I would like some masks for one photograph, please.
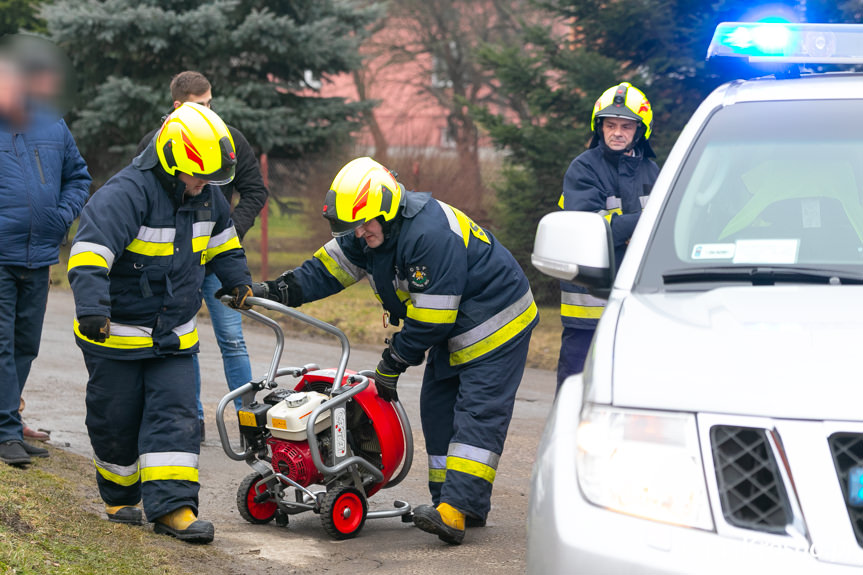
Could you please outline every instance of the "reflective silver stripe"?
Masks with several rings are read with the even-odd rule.
[[[458,443],[450,443],[448,450],[448,456],[457,457],[474,461],[488,466],[494,469],[498,466],[500,455],[491,451],[470,445]]]
[[[620,209],[622,206],[622,202],[620,198],[616,196],[608,196],[606,200],[606,210]]]
[[[147,327],[122,324],[112,322],[110,326],[110,336],[135,337],[151,337],[152,333],[152,329]]]
[[[414,307],[419,308],[441,310],[457,310],[460,304],[461,295],[438,295],[411,293],[410,297]]]
[[[108,463],[101,460],[94,456],[94,461],[97,466],[115,475],[123,477],[130,477],[136,475],[138,472],[138,462],[130,465],[124,466]]]
[[[212,235],[211,234],[215,226],[215,222],[211,221],[203,221],[199,222],[195,222],[193,225],[192,232],[193,237],[199,237]]]
[[[166,467],[170,466],[198,468],[198,455],[193,453],[185,452],[155,452],[140,455],[140,465],[141,469],[157,467]]]
[[[648,201],[650,196],[648,195],[644,195],[639,197],[641,207],[643,210]]]
[[[141,226],[136,237],[137,240],[153,243],[172,243],[175,238],[176,232],[175,228],[153,228],[145,226]]]
[[[211,236],[207,244],[207,249],[215,248],[221,246],[237,236],[237,232],[233,226],[231,226],[215,236]]]
[[[180,325],[173,328],[172,331],[179,336],[180,336],[194,332],[196,328],[196,318],[193,319],[185,323]],[[112,334],[113,332],[113,325],[112,327]]]
[[[449,225],[450,229],[464,241],[464,237],[456,215],[450,206],[444,202],[438,201],[438,202],[447,218]]]
[[[365,270],[353,264],[345,255],[335,238],[324,244],[324,248],[327,253],[336,263],[342,269],[352,278],[356,281],[360,281],[366,274]]]
[[[567,305],[592,307],[606,306],[606,301],[604,300],[585,293],[578,293],[562,291],[561,294],[561,303]]]
[[[529,308],[533,302],[533,297],[529,288],[526,293],[515,302],[503,310],[477,326],[466,332],[449,339],[448,342],[448,351],[452,353],[474,344],[482,340],[508,324]]]
[[[70,253],[70,258],[80,253],[91,252],[97,254],[105,259],[109,270],[112,268],[115,256],[111,250],[106,246],[94,243],[80,241],[82,242],[75,242],[72,247]]]
[[[372,289],[375,294],[379,293],[377,289],[374,281],[372,276],[368,275],[367,277],[368,281],[371,286]]]
[[[428,455],[428,465],[429,469],[446,469],[446,456],[432,455]]]
[[[396,279],[396,285],[397,291],[401,291],[406,293],[410,291],[409,288],[409,284],[407,280],[407,279],[402,280],[398,279]]]

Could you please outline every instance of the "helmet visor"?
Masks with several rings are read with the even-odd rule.
[[[343,222],[339,220],[334,220],[330,219],[331,232],[333,237],[342,237],[350,234],[364,223],[363,221],[349,222]]]
[[[196,173],[190,174],[195,177],[206,180],[213,185],[225,185],[231,182],[234,177],[237,163],[236,156],[233,146],[227,137],[222,137],[219,142],[220,154],[220,167],[213,172],[205,174],[203,173]]]

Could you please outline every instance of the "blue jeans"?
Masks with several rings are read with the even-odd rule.
[[[250,362],[242,330],[242,314],[223,304],[214,297],[215,292],[222,287],[216,274],[207,274],[202,285],[205,303],[209,311],[216,339],[221,351],[225,376],[230,390],[234,390],[249,382],[252,377]],[[201,380],[198,356],[194,355],[194,366],[196,375],[197,399],[197,406],[199,419],[203,419],[203,409],[200,399]],[[235,405],[238,410],[242,404],[242,399],[238,397],[235,401]]]
[[[38,354],[49,287],[49,267],[29,269],[22,267],[1,265],[0,270],[0,442],[16,439],[21,440],[23,428],[19,412],[21,394],[29,374],[32,362]]]

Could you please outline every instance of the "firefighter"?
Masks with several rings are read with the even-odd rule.
[[[339,171],[324,199],[323,214],[330,224],[333,238],[300,266],[266,283],[270,298],[293,307],[327,297],[367,277],[385,310],[385,321],[404,327],[388,341],[374,378],[379,395],[388,401],[397,400],[397,379],[407,368],[426,362],[420,400],[422,426],[429,459],[429,487],[434,506],[422,505],[414,510],[414,524],[450,544],[461,544],[467,525],[484,525],[489,511],[492,487],[526,360],[531,332],[539,318],[526,276],[510,252],[489,233],[456,208],[432,198],[428,193],[408,192],[386,168],[368,157],[354,159]]]
[[[642,92],[626,81],[606,90],[595,103],[591,118],[592,137],[589,148],[572,161],[564,176],[563,189],[558,206],[564,210],[600,212],[611,224],[616,263],[621,261],[640,215],[660,169],[651,158],[656,157],[648,142],[652,132],[653,115],[650,103]],[[561,315],[563,328],[557,375],[557,389],[568,376],[582,371],[598,320],[604,309],[605,301],[590,295],[586,289],[567,282],[561,282]]]
[[[86,423],[94,454],[97,482],[110,522],[142,524],[140,502],[155,531],[189,542],[208,543],[215,537],[212,522],[198,519],[198,458],[200,446],[193,357],[198,350],[196,316],[201,304],[205,265],[211,268],[233,296],[233,307],[246,308],[245,298],[252,294],[251,279],[225,197],[215,186],[231,181],[236,163],[234,146],[228,129],[216,114],[204,106],[186,102],[167,117],[152,143],[128,166],[112,177],[86,204],[71,250],[67,272],[77,305],[74,332],[89,373],[86,397]]]

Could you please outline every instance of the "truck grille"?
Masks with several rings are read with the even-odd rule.
[[[722,511],[726,521],[737,527],[772,533],[784,533],[791,517],[788,496],[767,433],[765,429],[734,426],[717,425],[710,428],[712,452],[716,473]]]
[[[849,493],[849,473],[852,468],[858,466],[863,466],[863,434],[842,432],[832,434],[828,439],[838,478],[842,491],[846,507],[858,544],[863,548],[863,508],[857,507],[850,504]]]

